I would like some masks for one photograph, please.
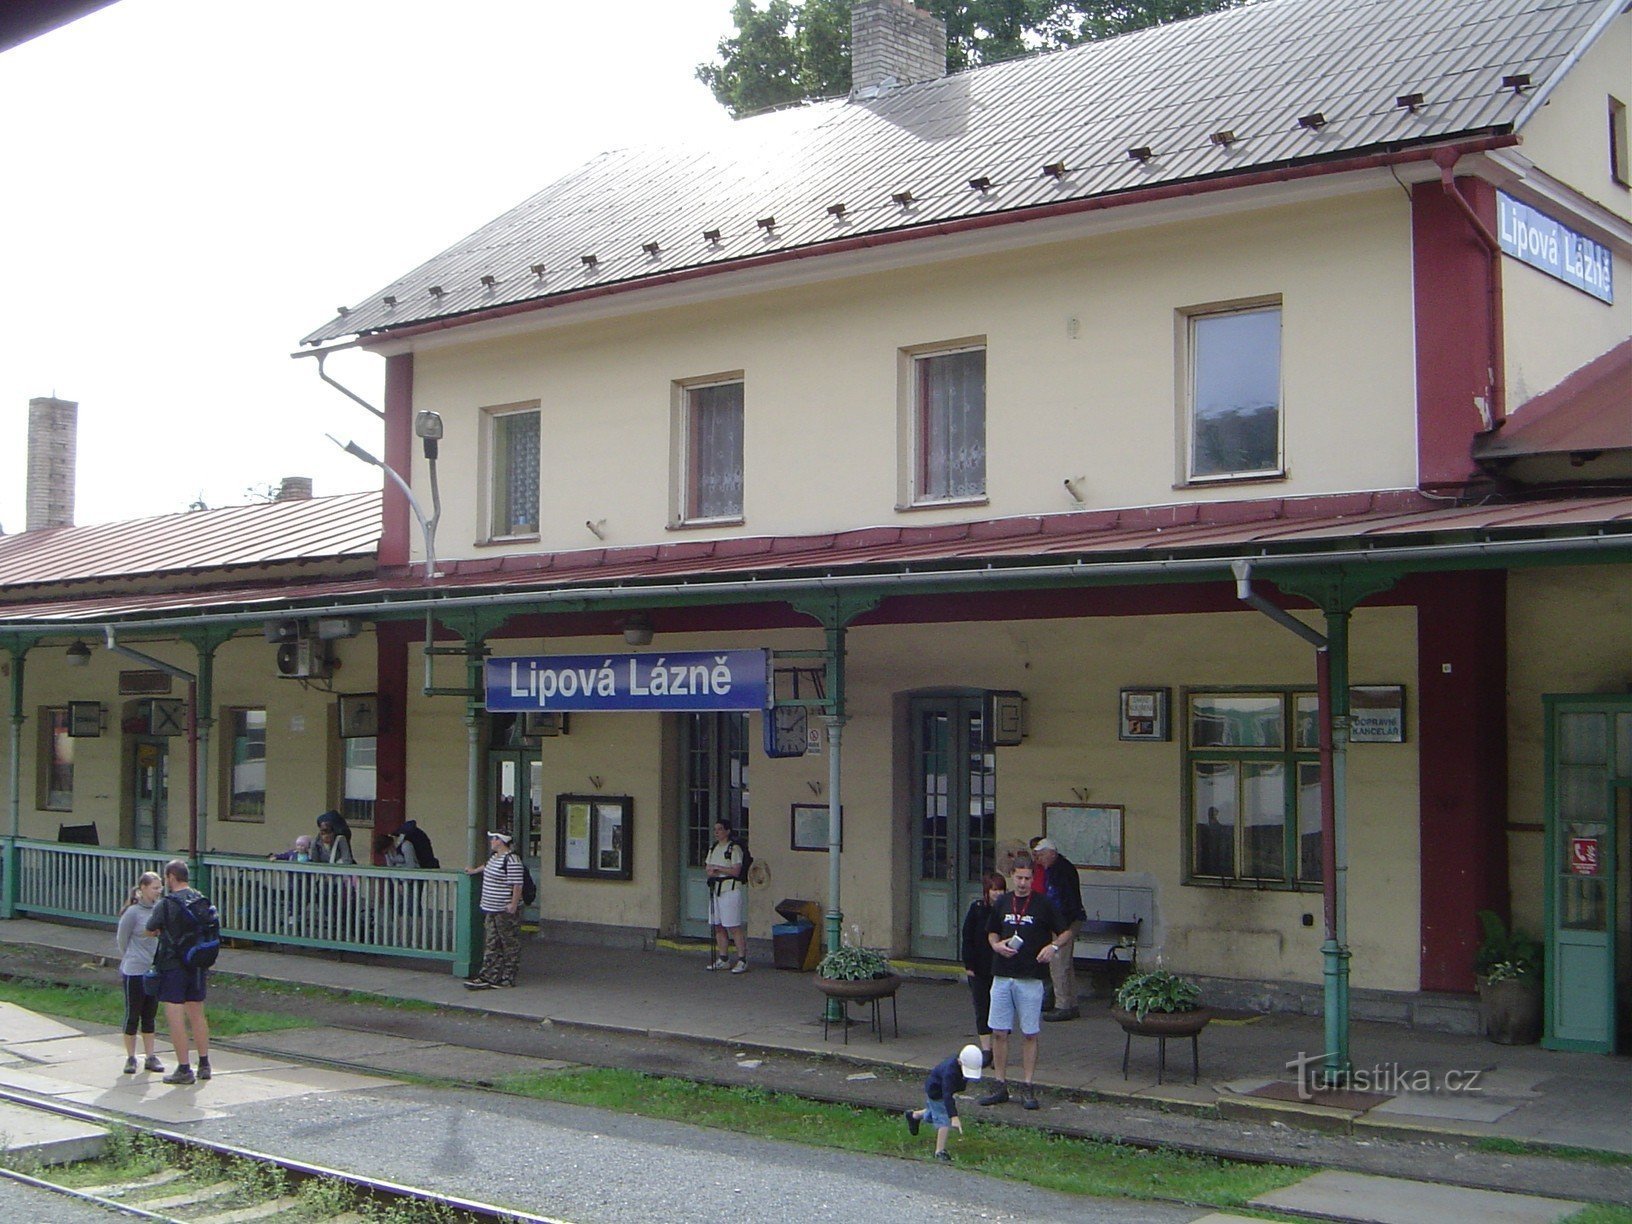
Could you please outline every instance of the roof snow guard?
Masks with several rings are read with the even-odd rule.
[[[316,345],[621,285],[660,283],[680,271],[729,267],[784,252],[819,252],[824,244],[1026,211],[1190,181],[1219,180],[1291,164],[1315,163],[1455,139],[1509,135],[1543,102],[1569,65],[1624,5],[1624,0],[1261,0],[1245,7],[894,89],[876,98],[824,102],[743,120],[709,147],[636,149],[605,153],[310,333],[302,343]],[[1502,84],[1520,74],[1531,82],[1523,91]]]

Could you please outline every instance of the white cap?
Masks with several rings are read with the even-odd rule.
[[[982,1050],[974,1044],[967,1044],[962,1049],[958,1057],[965,1080],[974,1081],[981,1079],[984,1059]]]
[[[1058,848],[1056,843],[1051,838],[1045,837],[1036,842],[1032,847],[1033,852],[1041,852],[1052,851],[1058,853]]]

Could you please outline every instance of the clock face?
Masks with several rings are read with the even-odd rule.
[[[808,751],[808,712],[805,708],[785,707],[767,710],[765,720],[766,734],[765,753],[772,758],[802,756]]]

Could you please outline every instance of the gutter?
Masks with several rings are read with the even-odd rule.
[[[984,215],[875,234],[833,240],[809,246],[696,267],[481,310],[442,319],[361,333],[345,347],[409,338],[662,285],[682,284],[698,279],[807,259],[889,246],[933,236],[950,236],[1008,225],[1209,194],[1223,190],[1244,188],[1433,160],[1454,152],[1455,158],[1515,146],[1520,139],[1511,133],[1467,139],[1451,144],[1364,155],[1335,161],[1316,161],[1248,173],[1195,180]]]
[[[633,581],[545,590],[519,588],[473,595],[444,595],[415,586],[410,597],[366,603],[331,602],[306,605],[268,600],[258,610],[108,621],[94,616],[50,622],[0,622],[0,633],[43,637],[83,634],[88,627],[118,622],[135,631],[183,629],[203,624],[255,624],[291,614],[405,618],[460,610],[518,605],[518,611],[544,611],[553,604],[603,604],[606,609],[653,606],[666,599],[690,599],[702,595],[734,596],[746,601],[780,602],[797,595],[867,590],[907,594],[932,594],[945,588],[1007,589],[1018,585],[1129,580],[1216,580],[1228,578],[1240,558],[1204,557],[1128,562],[1085,562],[1007,567],[989,563],[968,569],[740,580],[713,583],[701,580],[645,585]],[[1279,571],[1385,565],[1421,570],[1442,562],[1481,561],[1496,569],[1506,560],[1578,552],[1632,554],[1632,532],[1596,535],[1506,542],[1489,540],[1456,544],[1279,555],[1262,554],[1249,558],[1253,573],[1262,577]]]
[[[1502,324],[1501,265],[1500,242],[1457,187],[1453,171],[1458,158],[1452,149],[1441,149],[1434,152],[1433,160],[1439,168],[1442,190],[1459,208],[1487,252],[1487,343],[1490,356],[1490,401],[1486,430],[1494,429],[1506,420],[1505,348]]]

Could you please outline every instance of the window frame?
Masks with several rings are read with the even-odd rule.
[[[221,793],[220,820],[245,823],[265,823],[270,791],[265,773],[269,760],[270,720],[266,706],[228,706],[222,708],[220,720],[222,731],[220,738],[220,787]],[[237,791],[235,773],[240,764],[237,758],[239,735],[239,717],[259,712],[262,718],[261,737],[262,787],[259,812],[239,812],[237,798],[239,794],[254,795],[254,791]]]
[[[483,543],[498,543],[540,539],[542,516],[542,421],[541,404],[537,401],[530,401],[481,408],[479,471],[482,505]],[[529,414],[536,419],[539,431],[539,470],[536,474],[535,502],[530,529],[498,531],[498,470],[500,443],[500,422]]]
[[[744,371],[739,370],[674,381],[671,395],[671,489],[670,528],[733,526],[745,523],[746,481],[746,379]],[[704,514],[699,511],[696,479],[698,472],[696,422],[694,395],[698,392],[727,385],[739,387],[739,450],[736,459],[740,488],[738,505],[734,513]]]
[[[1611,181],[1623,188],[1632,188],[1632,143],[1629,139],[1629,125],[1627,104],[1613,95],[1608,95],[1607,102],[1608,134],[1609,140],[1609,168]]]
[[[990,361],[990,346],[986,337],[979,336],[900,349],[899,427],[902,461],[897,509],[902,511],[988,504],[990,499]],[[927,443],[928,404],[926,400],[926,380],[922,373],[931,361],[972,352],[982,353],[981,405],[980,410],[981,457],[980,490],[931,494],[927,489],[929,450]]]
[[[378,736],[357,737],[337,738],[335,792],[332,807],[339,811],[352,826],[370,827],[374,824],[378,798]],[[348,793],[349,775],[354,768],[359,771],[367,769],[373,781],[373,796],[353,796]],[[366,765],[351,766],[349,758],[354,749],[361,749],[365,744],[368,748],[370,759]]]
[[[1185,687],[1180,689],[1181,805],[1183,861],[1181,880],[1187,886],[1318,892],[1324,887],[1320,876],[1306,877],[1303,871],[1302,837],[1309,820],[1301,800],[1304,769],[1312,764],[1318,792],[1319,765],[1318,718],[1315,690],[1308,686],[1210,685]],[[1282,767],[1281,826],[1281,876],[1250,875],[1244,871],[1248,848],[1247,823],[1238,803],[1232,843],[1232,874],[1203,874],[1197,869],[1196,806],[1196,764],[1227,763],[1242,767],[1255,764]],[[1280,746],[1195,745],[1194,700],[1211,697],[1277,698],[1279,705]],[[1318,798],[1312,823],[1319,828]],[[1237,773],[1237,790],[1243,785],[1243,771]]]
[[[1286,412],[1285,370],[1285,307],[1279,294],[1180,308],[1176,317],[1178,422],[1182,440],[1178,458],[1177,487],[1187,487],[1285,480],[1288,475],[1285,428]],[[1278,319],[1276,361],[1277,367],[1274,442],[1275,451],[1273,465],[1236,471],[1197,473],[1197,385],[1198,329],[1207,322],[1274,311]]]
[[[69,708],[64,705],[39,707],[38,712],[38,749],[36,779],[36,805],[39,810],[70,813],[74,811],[74,738],[69,735]],[[53,786],[59,763],[57,752],[58,746],[66,749],[67,788],[65,802],[58,797],[64,793]]]

